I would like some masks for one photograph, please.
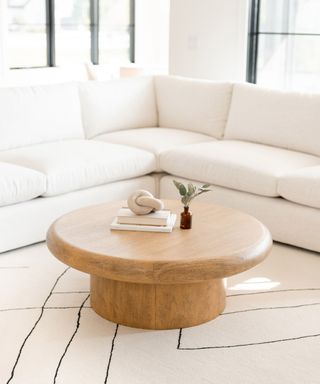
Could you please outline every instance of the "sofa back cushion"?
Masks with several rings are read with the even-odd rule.
[[[320,95],[305,94],[294,92],[286,92],[274,90],[264,89],[254,85],[244,84],[236,84],[234,87],[232,100],[225,134],[225,138],[230,139],[237,139],[270,145],[303,152],[320,156]]]
[[[70,139],[83,138],[84,134],[81,117],[81,110],[78,89],[76,85],[71,83],[54,85],[0,88],[0,150],[15,148],[44,142],[55,141],[63,139]]]
[[[224,83],[202,80],[190,79],[172,76],[158,76],[155,78],[156,86],[156,90],[159,118],[159,126],[164,127],[188,130],[212,136],[219,139],[223,137],[232,93],[232,85],[228,83]]]
[[[80,85],[80,95],[82,107],[82,113],[85,131],[88,138],[94,137],[100,134],[109,132],[135,128],[152,127],[157,126],[158,122],[154,88],[154,82],[153,77],[141,77],[137,78],[123,79],[118,80],[99,82],[94,81],[86,83]]]

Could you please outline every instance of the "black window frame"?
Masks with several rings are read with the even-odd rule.
[[[10,69],[26,69],[39,68],[56,67],[55,31],[55,0],[45,0],[46,2],[45,6],[46,12],[46,42],[47,62],[47,66],[18,67],[10,67]],[[92,64],[99,65],[99,0],[89,0],[90,2],[90,44],[90,59]],[[130,42],[129,47],[129,62],[134,63],[135,61],[135,0],[130,0],[130,19],[128,27],[129,29]]]
[[[251,0],[249,6],[249,28],[248,39],[247,62],[247,69],[246,78],[249,83],[256,83],[257,77],[257,65],[259,42],[259,32],[260,10],[260,0]]]
[[[55,0],[46,0],[46,28],[47,50],[47,67],[55,67],[56,65],[55,52]]]

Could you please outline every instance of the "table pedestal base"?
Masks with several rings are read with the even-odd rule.
[[[222,279],[211,280],[199,283],[177,284],[146,284],[132,283],[106,279],[97,276],[91,275],[91,305],[95,312],[104,318],[113,322],[131,327],[147,329],[172,329],[190,327],[206,322],[215,318],[222,312],[225,306],[225,291]]]

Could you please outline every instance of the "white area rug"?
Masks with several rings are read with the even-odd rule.
[[[228,297],[225,312],[217,319],[201,326],[187,329],[164,331],[147,331],[120,326],[104,320],[94,313],[90,307],[88,276],[65,266],[50,255],[44,244],[40,244],[0,255],[0,383],[37,384],[64,383],[107,384],[186,384],[254,384],[320,384],[320,255],[286,246],[275,245],[273,252],[263,263],[251,270],[228,279]]]

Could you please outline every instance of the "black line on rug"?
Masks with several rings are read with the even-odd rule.
[[[260,307],[242,310],[226,312],[220,314],[220,316],[241,313],[250,312],[255,311],[266,310],[287,309],[305,307],[310,306],[315,306],[320,305],[320,301],[315,303],[310,303],[288,306],[266,307]],[[43,308],[41,307],[23,307],[21,308],[10,308],[0,309],[0,312],[18,311],[29,310],[37,310]],[[78,309],[81,307],[77,306],[51,306],[49,307],[45,307],[44,310],[67,309]],[[84,306],[81,308],[93,308],[90,306]],[[180,329],[179,340],[181,337],[181,330],[183,329]]]
[[[12,369],[11,374],[6,384],[10,383],[14,376],[15,370],[19,361],[24,347],[31,335],[40,321],[43,315],[45,306],[51,296],[54,289],[60,280],[70,268],[71,267],[67,267],[58,277],[52,287],[50,291],[41,308],[41,310],[40,314],[38,318],[24,340],[19,350],[18,355],[16,359]]]
[[[28,310],[37,310],[42,308],[40,307],[25,307],[23,308],[10,308],[0,309],[0,312],[19,311]],[[51,309],[49,310],[56,309],[74,309],[81,308],[78,306],[59,306],[53,307],[45,307],[44,310],[46,310]],[[91,306],[85,306],[82,308],[91,308]]]
[[[20,308],[10,308],[0,309],[0,313],[1,312],[15,311],[28,310],[41,309],[41,307],[24,307]]]
[[[177,349],[180,349],[181,342],[182,332],[182,328],[180,328],[179,333],[177,347]]]
[[[273,293],[286,292],[305,291],[320,291],[320,288],[297,288],[295,289],[288,289],[276,290],[266,291],[256,292],[246,293],[242,293],[227,295],[226,297],[244,296],[251,295],[264,294]]]
[[[109,357],[106,373],[105,380],[104,379],[104,384],[106,384],[108,380],[110,367],[112,359],[113,352],[114,350],[115,340],[117,336],[119,325],[117,323],[114,335],[112,341]]]
[[[242,310],[226,312],[220,314],[220,316],[224,315],[235,314],[239,313],[255,311],[266,310],[286,309],[287,309],[304,307],[320,305],[320,302],[315,302],[317,303],[309,303],[296,305],[288,306],[269,307],[260,307]]]
[[[310,338],[320,337],[320,333],[318,334],[308,335],[282,339],[266,341],[264,342],[251,343],[241,344],[232,345],[216,346],[193,347],[180,347],[179,350],[197,350],[218,349],[223,349],[241,347],[253,346],[267,344],[271,344],[275,343],[292,341]]]
[[[55,384],[61,364],[72,342],[74,338],[77,333],[80,326],[81,312],[83,308],[85,303],[88,299],[90,295],[88,295],[83,302],[80,307],[78,313],[77,317],[76,328],[71,337],[65,348],[65,349],[58,363],[55,373],[53,383]]]
[[[265,344],[304,339],[305,338],[316,337],[320,336],[320,334],[302,336],[293,338],[274,340],[264,342],[244,344],[225,346],[202,347],[198,347],[192,348],[194,347],[187,348],[181,347],[182,332],[182,328],[180,328],[178,339],[177,348],[179,350],[193,350],[210,349],[229,348],[247,346]],[[287,309],[303,307],[320,305],[320,302],[310,303],[302,304],[291,306],[267,307],[261,307],[229,312],[221,313],[220,316],[240,313],[247,312],[265,310]],[[320,289],[316,288],[310,288],[306,289],[298,289],[280,290],[268,292],[259,292],[244,294],[238,294],[228,296],[242,296],[261,293],[281,292],[286,291],[299,291],[320,290]]]

